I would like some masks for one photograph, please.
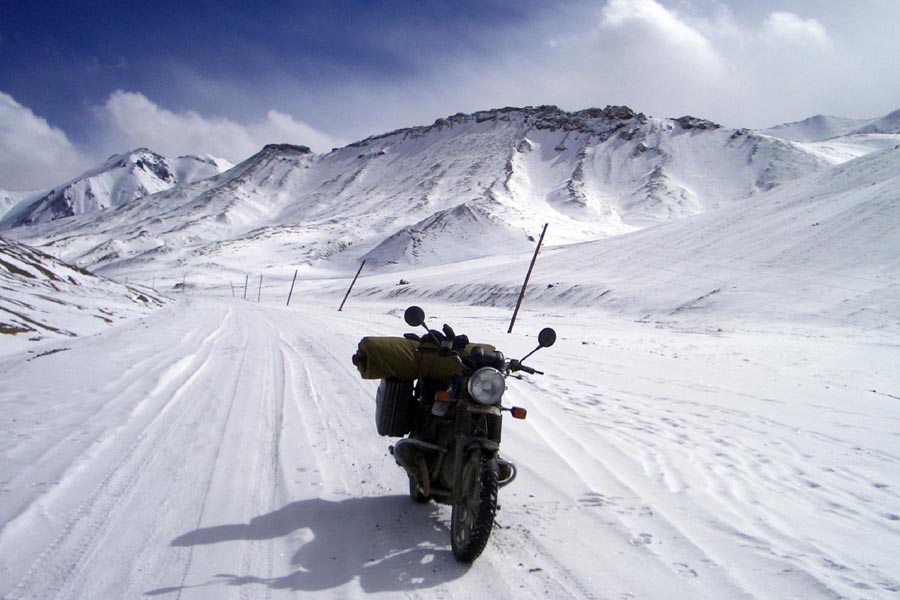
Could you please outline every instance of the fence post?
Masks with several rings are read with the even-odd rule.
[[[247,291],[249,279],[249,274],[245,274],[245,282],[243,294],[243,300],[247,300]]]
[[[231,289],[232,294],[232,298],[235,298],[235,291],[234,287],[233,282],[229,281],[229,282]]]
[[[298,270],[295,270],[295,271],[287,300],[286,306],[289,306],[291,299],[292,294],[294,287],[294,285],[296,281]]]
[[[261,294],[261,288],[262,284],[263,276],[264,275],[260,274],[259,287],[258,293],[258,297],[257,301],[258,303],[260,302]]]
[[[339,312],[343,310],[344,305],[350,294],[358,278],[367,261],[363,260],[346,294],[338,310]]]
[[[522,303],[526,289],[539,252],[541,248],[548,225],[545,223],[539,240],[529,267],[522,287],[520,292],[514,312],[509,326],[508,333],[512,333],[513,328],[517,317],[518,312]]]

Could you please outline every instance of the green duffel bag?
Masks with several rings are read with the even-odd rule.
[[[426,345],[433,352],[417,352],[419,342],[401,337],[364,337],[359,343],[357,352],[352,359],[363,379],[394,379],[404,381],[411,381],[417,379],[431,379],[443,381],[460,372],[460,366],[454,357],[438,355],[434,346]],[[480,346],[491,353],[496,347],[485,344],[468,344],[464,350],[464,354],[469,354],[474,347]]]
[[[405,381],[411,381],[418,378],[418,372],[416,358],[416,350],[418,346],[418,342],[401,337],[365,337],[360,340],[357,353],[353,355],[352,361],[359,371],[363,379],[391,379]]]

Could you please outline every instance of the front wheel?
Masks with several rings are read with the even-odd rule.
[[[475,450],[466,457],[463,469],[458,499],[452,506],[451,523],[451,545],[454,556],[461,562],[470,563],[480,556],[485,547],[491,532],[497,505],[498,487],[498,468],[496,456],[481,450]]]

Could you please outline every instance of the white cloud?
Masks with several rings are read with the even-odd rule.
[[[763,127],[820,113],[869,118],[893,110],[889,90],[897,87],[897,78],[884,78],[875,86],[862,87],[881,64],[894,55],[898,43],[883,44],[877,52],[858,50],[862,34],[848,30],[848,20],[811,2],[806,13],[785,12],[760,4],[749,6],[717,0],[691,2],[670,0],[610,0],[599,4],[593,0],[558,5],[539,14],[520,28],[495,37],[491,54],[474,57],[463,54],[432,64],[428,76],[401,89],[401,106],[412,112],[423,106],[447,106],[445,112],[506,105],[557,104],[569,110],[608,104],[628,104],[631,108],[659,117],[693,114],[736,127]],[[876,92],[883,109],[869,108]],[[860,97],[860,88],[874,91]],[[884,30],[872,35],[884,40]],[[370,96],[377,99],[381,90],[376,89]]]
[[[11,190],[39,189],[71,179],[88,167],[90,163],[69,140],[64,132],[51,126],[48,122],[17,102],[8,94],[0,92],[0,188]]]
[[[763,23],[763,37],[769,40],[781,43],[785,42],[799,46],[811,45],[821,47],[826,47],[830,46],[831,41],[825,28],[815,19],[811,18],[805,20],[796,14],[789,12],[772,12]]]
[[[690,25],[687,21],[654,0],[610,0],[602,12],[603,26],[608,29],[621,29],[631,27],[630,35],[640,35],[645,43],[652,44],[652,49],[661,59],[673,50],[679,54],[679,58],[702,62],[705,67],[721,68],[721,60],[713,46],[704,34]]]
[[[13,190],[42,189],[65,182],[99,163],[108,155],[142,147],[170,157],[187,154],[209,154],[240,162],[270,143],[291,143],[309,146],[313,151],[322,152],[345,143],[316,129],[284,112],[269,110],[262,119],[241,123],[229,119],[208,117],[194,111],[175,112],[159,106],[141,93],[115,91],[102,106],[95,108],[96,128],[91,134],[90,152],[73,143],[65,133],[17,102],[7,94],[0,92],[0,189]]]
[[[657,116],[704,115],[709,106],[705,101],[732,85],[729,67],[710,38],[687,17],[667,8],[655,0],[611,0],[601,7],[586,3],[559,13],[545,15],[540,32],[530,31],[509,42],[501,59],[492,62],[484,61],[476,71],[465,68],[445,69],[441,72],[481,73],[481,80],[501,82],[500,90],[514,90],[519,99],[506,100],[514,104],[557,104],[569,110],[611,104],[626,104],[637,110]],[[531,39],[541,39],[541,44],[527,43]]]
[[[375,80],[350,77],[324,88],[301,82],[279,89],[278,97],[302,98],[309,114],[348,137],[429,122],[437,117],[491,107],[554,104],[570,110],[619,103],[658,117],[692,114],[735,127],[764,127],[821,113],[860,118],[883,115],[899,107],[900,79],[894,75],[900,40],[892,29],[900,15],[900,2],[889,0],[861,0],[851,3],[824,3],[813,0],[574,0],[562,3],[535,3],[527,19],[491,30],[479,43],[454,47],[443,54],[425,53],[416,56],[416,75]]]
[[[224,118],[210,118],[193,111],[175,112],[161,107],[142,94],[120,90],[113,93],[104,105],[96,110],[103,127],[103,135],[105,145],[118,145],[121,150],[143,146],[167,156],[195,153],[206,153],[226,158],[234,162],[243,160],[269,143],[292,143],[306,145],[318,152],[327,151],[341,142],[284,113],[270,109],[265,118],[256,122],[240,123]]]
[[[610,0],[602,12],[604,25],[608,27],[620,27],[632,24],[641,24],[662,43],[683,47],[699,54],[715,55],[715,53],[705,36],[684,21],[654,0]]]

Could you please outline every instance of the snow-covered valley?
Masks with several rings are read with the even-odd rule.
[[[900,404],[896,333],[855,333],[839,327],[799,335],[789,321],[771,321],[764,331],[719,332],[679,330],[582,311],[543,309],[521,313],[513,336],[505,334],[509,310],[424,303],[434,322],[446,322],[517,357],[531,349],[540,326],[555,326],[561,341],[531,360],[548,374],[510,380],[509,400],[530,410],[528,420],[505,425],[503,451],[522,468],[518,481],[502,491],[498,523],[485,554],[470,569],[457,564],[450,553],[446,507],[414,504],[406,495],[406,477],[386,451],[391,439],[377,436],[373,422],[375,382],[361,380],[349,360],[361,335],[395,335],[407,330],[399,304],[356,301],[337,313],[339,297],[283,304],[191,296],[97,336],[80,338],[0,359],[3,448],[0,596],[7,598],[265,598],[315,594],[324,597],[449,597],[708,598],[894,597],[900,587],[895,549],[900,541],[900,486],[897,445]]]

